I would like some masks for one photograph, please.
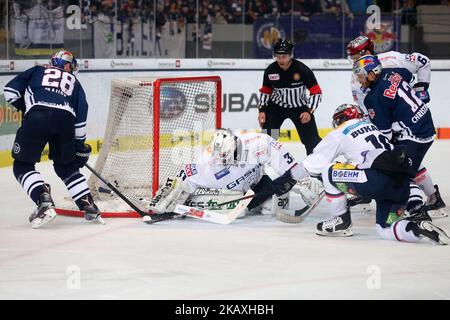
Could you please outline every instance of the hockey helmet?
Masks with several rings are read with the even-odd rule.
[[[280,39],[274,44],[273,49],[273,53],[274,57],[276,54],[288,54],[292,55],[295,44],[292,41],[288,40],[284,40]]]
[[[64,66],[68,63],[70,64],[70,72],[74,73],[78,70],[78,66],[77,61],[74,56],[70,51],[62,50],[55,52],[51,57],[50,61],[50,65],[64,70]]]
[[[236,165],[240,159],[241,152],[242,148],[242,144],[239,138],[229,129],[222,129],[217,130],[214,135],[212,143],[213,143],[213,157],[218,160],[219,164],[226,165]]]
[[[342,104],[334,111],[333,116],[332,124],[333,128],[336,128],[343,123],[349,120],[354,119],[364,118],[364,114],[360,107],[358,105],[350,104]]]
[[[371,39],[370,39],[366,36],[359,36],[353,40],[351,40],[348,44],[346,48],[349,58],[353,60],[352,57],[356,55],[361,55],[359,56],[365,55],[367,50],[372,55],[374,55],[374,45]]]
[[[382,66],[380,62],[376,56],[370,55],[365,55],[367,56],[363,56],[354,62],[353,68],[352,70],[354,74],[358,77],[363,76],[367,78],[368,74],[372,71],[374,74],[378,76],[381,72],[382,70]]]

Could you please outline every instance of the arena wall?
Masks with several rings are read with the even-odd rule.
[[[126,60],[96,59],[79,61],[80,70],[77,76],[84,88],[90,106],[88,121],[88,140],[97,152],[103,138],[109,106],[110,86],[111,80],[115,78],[140,77],[169,77],[203,75],[217,75],[222,78],[223,92],[222,118],[224,127],[251,129],[258,129],[257,117],[258,91],[261,85],[264,69],[274,60],[204,59],[134,59]],[[330,130],[332,112],[340,104],[353,101],[350,88],[351,66],[347,60],[301,60],[313,70],[323,91],[323,99],[315,114],[317,123],[322,135]],[[432,60],[431,99],[430,106],[435,124],[438,129],[438,138],[450,138],[450,96],[448,85],[450,78],[450,60]],[[7,106],[1,90],[0,95],[0,166],[11,165],[10,150],[14,139],[15,130],[19,127],[21,117],[20,113]],[[36,64],[45,64],[46,60],[0,60],[0,89],[17,74]],[[298,142],[298,137],[290,121],[286,121],[283,126],[282,141],[292,140]],[[43,160],[47,159],[44,152]]]

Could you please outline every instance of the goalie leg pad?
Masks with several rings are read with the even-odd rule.
[[[182,179],[178,177],[172,178],[167,178],[165,185],[159,190],[148,206],[148,209],[157,213],[161,213],[170,212],[174,209],[177,204],[183,204],[187,199],[191,193],[188,188],[182,180]]]
[[[238,205],[238,201],[229,203],[222,206],[218,206],[218,204],[231,201],[237,199],[241,198],[243,196],[243,192],[236,190],[230,190],[218,188],[197,188],[186,202],[185,204],[188,206],[203,209],[203,208],[212,210],[216,211],[220,213],[227,213],[232,210]]]

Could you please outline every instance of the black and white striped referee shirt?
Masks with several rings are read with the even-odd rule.
[[[322,91],[312,71],[303,63],[294,58],[289,68],[285,71],[281,69],[276,61],[269,65],[266,69],[264,74],[263,85],[260,91],[260,101],[259,108],[261,112],[266,111],[269,104],[271,102],[281,107],[288,108],[308,108],[309,112],[313,113],[317,108],[322,96]]]

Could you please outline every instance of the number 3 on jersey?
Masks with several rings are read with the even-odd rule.
[[[67,72],[52,68],[45,69],[44,75],[42,81],[42,86],[48,87],[59,88],[65,95],[70,96],[72,95],[76,79],[74,76]]]
[[[283,155],[283,156],[286,160],[287,164],[292,164],[290,163],[294,162],[294,160],[291,154],[289,152]]]

